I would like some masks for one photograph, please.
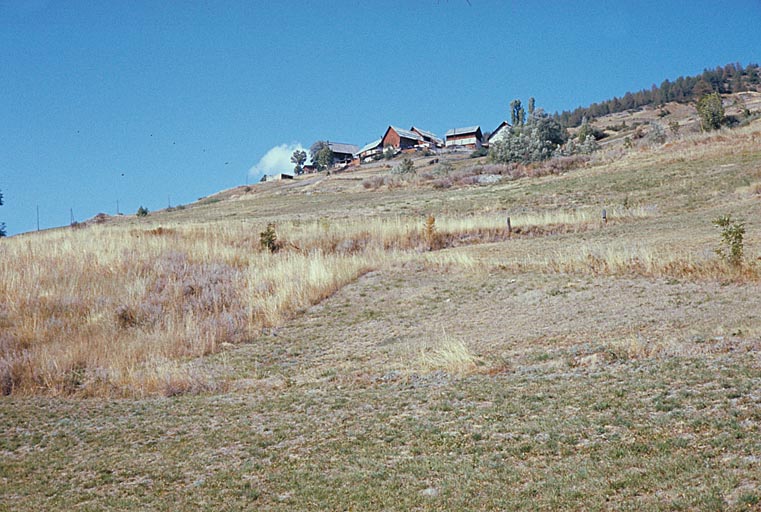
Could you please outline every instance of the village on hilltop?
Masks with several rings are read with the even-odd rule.
[[[390,124],[381,137],[361,147],[353,144],[325,141],[332,153],[332,162],[331,169],[344,170],[383,159],[387,155],[394,156],[401,153],[409,154],[420,153],[428,154],[488,148],[489,144],[503,139],[508,133],[511,126],[507,121],[503,121],[493,132],[487,132],[485,137],[479,125],[451,129],[446,132],[444,139],[429,131],[413,126],[408,130]],[[294,174],[290,172],[284,172],[273,175],[262,176],[262,181],[273,181],[293,178]],[[313,162],[303,166],[303,173],[314,173],[318,171],[317,167]]]

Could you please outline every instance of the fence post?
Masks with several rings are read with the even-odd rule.
[[[506,220],[507,226],[507,230],[509,235],[513,234],[512,233],[512,229],[510,216],[508,215]]]
[[[607,224],[607,214],[606,209],[603,209],[602,212],[602,220],[604,224]]]

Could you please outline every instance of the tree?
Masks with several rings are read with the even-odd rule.
[[[514,99],[510,104],[511,122],[512,126],[523,126],[525,122],[525,112],[523,108],[519,99]]]
[[[508,135],[501,141],[491,144],[490,155],[493,161],[500,163],[509,163],[513,162],[526,163],[545,160],[551,157],[568,138],[567,131],[557,120],[545,114],[543,110],[537,109],[523,126],[513,126]]]
[[[303,165],[306,161],[307,155],[305,151],[296,149],[293,153],[291,157],[290,161],[295,164],[294,171],[296,175],[301,175],[303,172]]]
[[[535,111],[535,99],[534,97],[530,97],[528,101],[528,112],[529,116],[533,115]]]
[[[719,128],[724,120],[724,110],[721,97],[717,92],[703,96],[698,102],[697,107],[698,114],[701,120],[701,126],[704,131],[708,131]]]
[[[581,126],[577,135],[578,141],[583,144],[588,137],[596,138],[587,118],[585,116],[582,121]]]
[[[325,141],[319,140],[315,142],[310,146],[309,152],[312,162],[316,162],[316,158],[319,151],[325,147],[329,147],[329,144]]]
[[[334,156],[328,142],[324,141],[317,141],[310,146],[310,152],[311,158],[318,171],[321,171],[329,168],[333,163]]]
[[[712,86],[709,82],[702,78],[701,78],[692,89],[692,93],[694,97],[701,98],[714,92],[714,88]]]
[[[334,159],[334,155],[330,147],[326,145],[321,149],[320,149],[316,155],[316,159],[314,162],[318,170],[321,171],[330,168],[333,164]]]

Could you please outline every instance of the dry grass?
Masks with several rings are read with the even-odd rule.
[[[705,251],[697,254],[685,249],[674,247],[655,247],[623,242],[583,244],[556,250],[544,255],[524,258],[514,262],[515,267],[521,269],[568,273],[576,273],[598,275],[636,275],[696,279],[730,280],[740,282],[757,281],[761,280],[761,267],[758,260],[749,258],[739,267],[732,266],[723,261],[712,251]]]
[[[327,297],[380,261],[380,253],[371,251],[355,254],[292,251],[275,255],[257,250],[251,243],[241,246],[244,230],[156,229],[139,231],[94,226],[84,230],[52,232],[33,237],[13,239],[0,246],[0,293],[4,298],[0,311],[0,380],[4,394],[14,393],[143,395],[169,389],[208,389],[203,372],[177,363],[213,353],[226,343],[235,344],[252,338],[262,327],[280,324],[294,313]]]
[[[439,270],[488,272],[495,268],[598,275],[636,275],[743,282],[759,281],[758,247],[751,245],[757,229],[749,222],[747,261],[739,270],[723,264],[705,243],[700,250],[675,243],[653,243],[653,234],[625,231],[627,226],[647,224],[653,230],[671,233],[671,225],[656,222],[667,212],[683,211],[684,196],[697,196],[689,211],[708,210],[712,219],[728,201],[740,201],[735,208],[755,212],[759,174],[758,161],[759,124],[731,131],[686,136],[655,152],[630,152],[613,162],[604,160],[563,177],[555,175],[466,190],[403,189],[395,192],[366,190],[359,179],[320,179],[254,191],[216,203],[211,202],[138,220],[125,218],[79,228],[15,237],[0,243],[0,389],[6,394],[139,396],[225,389],[228,384],[208,374],[200,358],[254,338],[265,328],[279,326],[312,304],[318,303],[369,270],[411,262]],[[502,242],[498,258],[481,258],[474,252],[443,250],[487,242]],[[258,234],[272,221],[282,247],[276,254],[261,250]],[[627,242],[604,238],[603,232],[616,230]],[[435,213],[435,223],[425,229],[425,218]],[[679,236],[691,237],[694,221]],[[742,183],[751,193],[734,194]],[[604,206],[608,221],[603,227],[600,213]],[[508,213],[514,230],[505,229]]]
[[[397,510],[752,510],[761,503],[759,413],[761,318],[758,313],[761,203],[752,191],[761,178],[760,126],[685,137],[658,149],[600,153],[574,172],[465,188],[363,187],[362,180],[383,168],[234,190],[178,211],[108,220],[98,225],[0,240],[0,385],[10,396],[0,399],[0,509],[17,510]],[[710,220],[727,213],[747,221],[746,264],[740,273],[721,263],[714,252],[720,236]],[[283,247],[275,253],[261,250],[258,234],[272,221]],[[431,214],[442,250],[430,252],[423,222]],[[92,396],[86,401],[39,395]],[[506,234],[505,218],[509,213],[514,231]],[[600,209],[607,208],[608,224],[601,224]]]
[[[418,363],[424,371],[431,371],[440,370],[451,374],[462,375],[472,372],[477,368],[478,359],[463,341],[449,335],[442,329],[442,336],[421,349]]]
[[[430,235],[418,218],[391,218],[294,221],[278,224],[277,231],[284,248],[275,254],[260,248],[257,227],[241,223],[222,223],[132,227],[98,225],[76,230],[62,230],[6,240],[0,248],[0,294],[5,298],[0,309],[0,378],[3,394],[104,395],[137,396],[223,389],[225,382],[214,382],[201,368],[188,366],[194,359],[220,351],[221,346],[250,340],[264,327],[277,326],[305,308],[320,301],[370,269],[402,258],[396,254],[405,251],[415,254],[431,245]],[[436,223],[437,247],[503,239],[507,236],[501,216],[484,215],[465,218],[440,218]],[[556,213],[516,219],[517,225],[535,229],[552,224],[583,224],[585,215]],[[429,260],[438,265],[447,264],[452,255]]]

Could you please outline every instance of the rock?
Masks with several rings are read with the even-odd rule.
[[[433,487],[429,487],[421,491],[420,494],[427,497],[435,497],[439,495],[439,490]]]

